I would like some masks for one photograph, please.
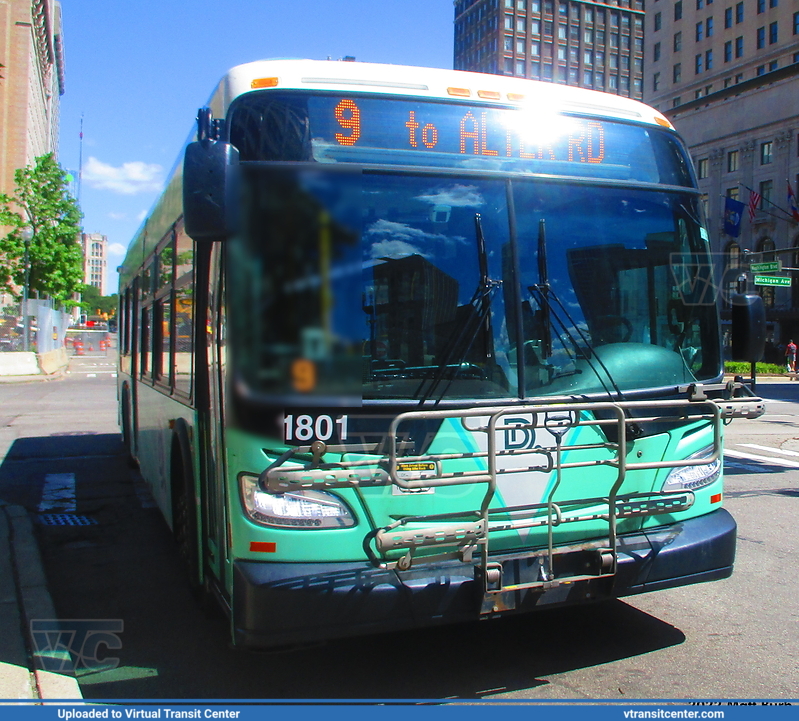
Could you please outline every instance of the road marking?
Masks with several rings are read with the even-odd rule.
[[[768,463],[768,464],[794,468],[799,468],[799,462],[792,461],[780,458],[763,456],[725,449],[723,455],[746,460],[751,460]]]
[[[777,453],[789,456],[799,457],[799,452],[785,450],[777,448],[770,447],[753,444],[745,444],[736,444],[737,446],[752,448],[757,450],[768,451]]]
[[[76,509],[75,484],[75,473],[57,473],[55,474],[46,474],[42,491],[42,497],[38,509],[39,513],[55,512],[68,513],[74,513]]]

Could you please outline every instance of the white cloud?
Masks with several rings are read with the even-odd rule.
[[[91,155],[83,170],[82,177],[92,187],[127,195],[131,195],[143,192],[157,192],[163,187],[163,167],[157,164],[150,164],[139,161],[124,163],[118,167],[105,163]]]
[[[139,222],[143,221],[147,216],[148,212],[146,208],[137,214],[136,219]]]
[[[126,247],[119,243],[111,243],[107,249],[109,254],[120,255],[124,255],[126,251]]]
[[[107,216],[113,220],[125,220],[128,216],[124,213],[109,212]]]
[[[442,188],[424,195],[416,196],[418,200],[426,201],[435,205],[445,205],[455,207],[477,207],[482,206],[485,202],[477,187],[476,186],[456,184],[448,188]]]

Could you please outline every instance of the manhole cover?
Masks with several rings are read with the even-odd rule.
[[[80,526],[97,525],[97,521],[91,517],[72,514],[63,514],[39,514],[38,519],[42,525],[55,526]]]

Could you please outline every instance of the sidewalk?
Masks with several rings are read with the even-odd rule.
[[[34,700],[51,701],[59,699],[83,699],[75,676],[45,670],[47,662],[60,657],[57,650],[37,650],[28,630],[33,619],[53,620],[57,619],[46,581],[31,519],[26,510],[21,506],[9,505],[0,500],[0,700]]]

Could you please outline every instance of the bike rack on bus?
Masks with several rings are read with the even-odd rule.
[[[618,493],[630,471],[708,465],[720,460],[722,452],[721,421],[734,417],[757,417],[765,411],[761,398],[733,396],[732,390],[724,400],[710,400],[699,383],[688,387],[687,398],[674,400],[574,402],[563,399],[526,405],[452,410],[419,410],[399,414],[389,427],[387,452],[381,457],[335,464],[313,464],[303,467],[274,464],[261,474],[262,487],[271,493],[394,485],[406,491],[465,484],[486,484],[480,507],[457,513],[406,517],[371,531],[364,537],[364,550],[375,567],[409,572],[415,562],[428,563],[454,560],[473,565],[484,590],[483,613],[504,609],[509,592],[535,588],[547,589],[564,583],[613,577],[617,569],[617,526],[620,519],[675,513],[691,508],[695,499],[692,490]],[[713,453],[699,459],[638,462],[627,459],[636,425],[672,421],[681,416],[687,421],[709,420],[713,429]],[[484,434],[486,451],[408,455],[400,440],[402,425],[419,420],[458,421],[469,434]],[[557,474],[544,502],[492,509],[499,473],[526,473],[533,470]],[[592,498],[554,499],[564,469],[597,468],[602,465],[616,470],[609,490]],[[538,528],[547,527],[547,547],[514,554],[490,554],[490,535],[499,531]],[[555,547],[554,530],[565,524],[594,520],[607,521],[607,537],[588,542]],[[497,449],[497,432],[510,429],[518,430],[544,428],[555,441],[550,445],[527,448]],[[608,429],[602,442],[563,445],[568,432],[583,425]],[[610,451],[609,457],[564,461],[565,451],[600,450]],[[506,571],[523,558],[528,569],[523,578],[505,579]],[[471,470],[446,471],[447,462],[472,459],[479,468]],[[514,468],[498,470],[498,460],[510,457],[528,459]],[[408,468],[425,469],[414,479]],[[530,423],[519,423],[519,416],[530,416]],[[510,414],[514,416],[512,426],[503,422]]]

